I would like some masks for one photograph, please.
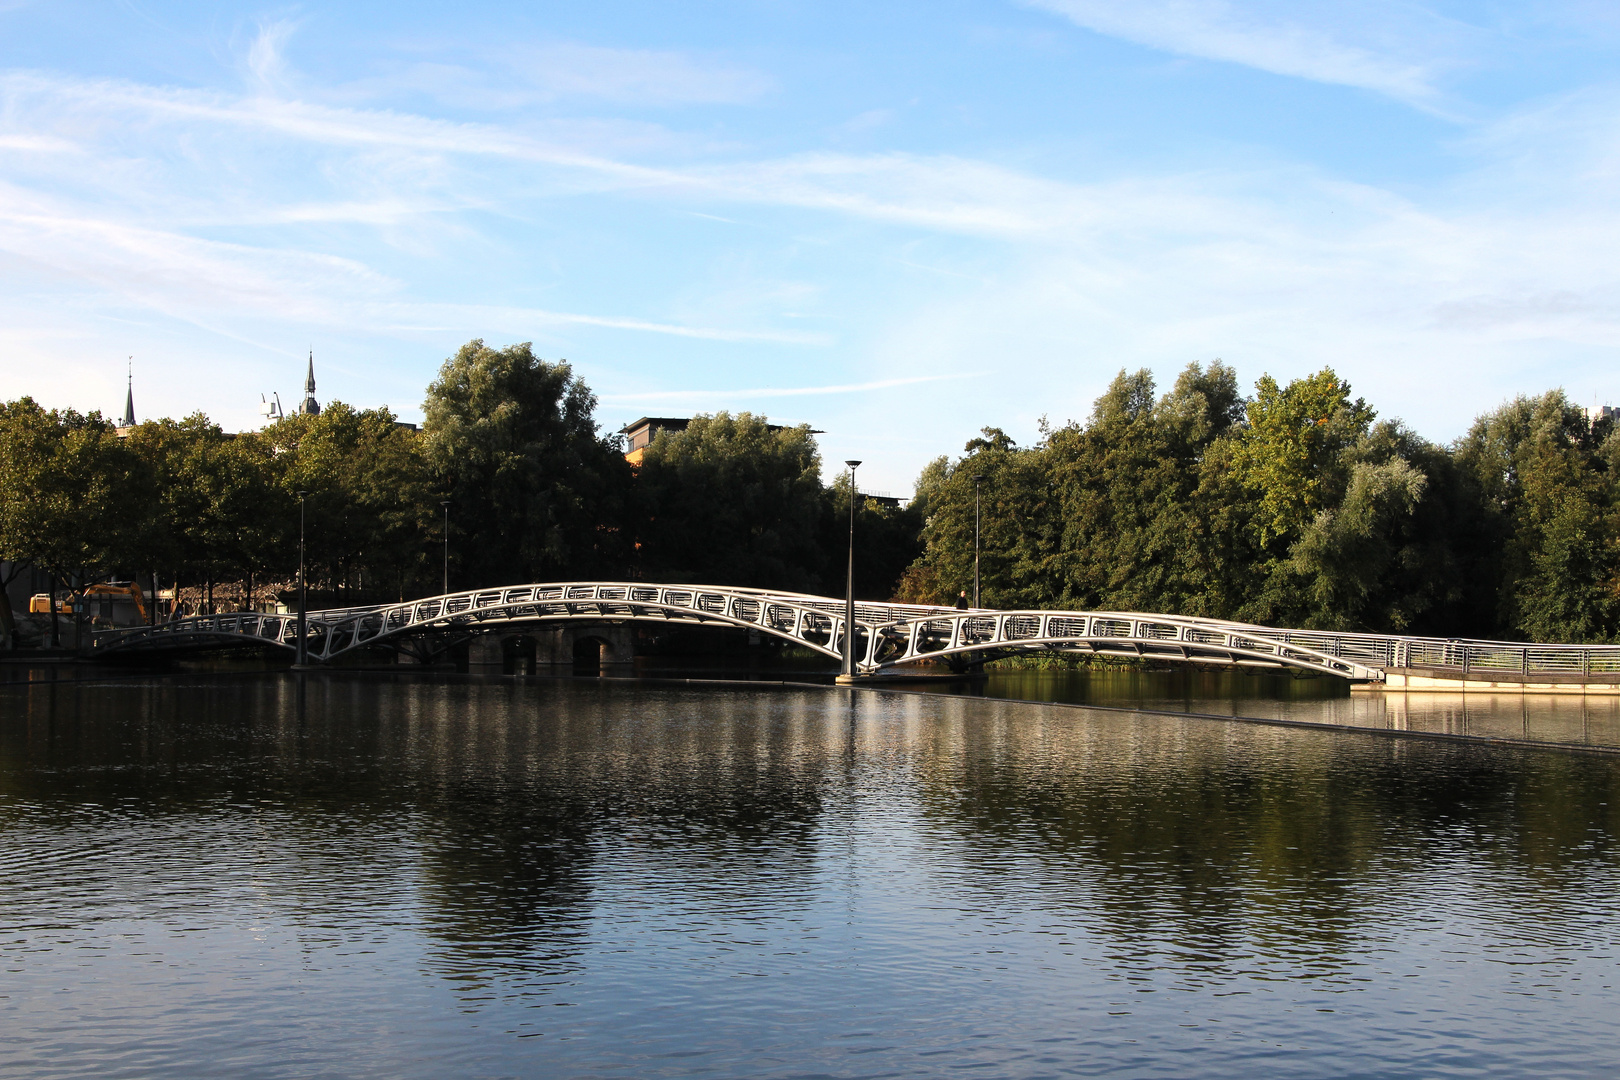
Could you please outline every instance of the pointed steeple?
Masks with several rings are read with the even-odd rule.
[[[132,356],[129,361],[129,367],[127,375],[128,382],[126,393],[126,402],[121,427],[135,427],[136,422],[133,403],[132,384]]]
[[[305,386],[305,396],[298,408],[298,413],[306,415],[319,415],[321,408],[315,397],[316,384],[313,369],[313,355],[311,349]]]

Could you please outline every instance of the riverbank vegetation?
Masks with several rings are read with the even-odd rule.
[[[638,469],[626,462],[620,438],[597,430],[594,395],[565,363],[547,363],[524,344],[498,350],[473,340],[448,359],[427,392],[424,425],[416,432],[385,409],[360,410],[335,402],[316,415],[291,415],[254,432],[230,434],[202,415],[145,422],[120,434],[104,416],[43,408],[28,397],[0,404],[0,558],[9,576],[42,570],[60,592],[108,578],[182,584],[212,598],[215,583],[232,582],[229,596],[258,595],[251,583],[278,583],[284,602],[296,577],[301,512],[312,607],[387,601],[440,593],[446,574],[452,589],[558,579],[627,578],[841,591],[846,548],[848,484],[822,485],[820,452],[808,427],[777,428],[748,413],[699,418],[685,432],[660,432]],[[907,510],[868,503],[858,512],[857,587],[865,597],[887,598],[902,570],[921,553],[921,518]],[[0,587],[0,631],[10,641],[14,617]]]
[[[985,476],[982,572],[989,606],[1158,611],[1300,627],[1588,642],[1614,641],[1620,630],[1620,490],[1615,487],[1620,448],[1612,418],[1592,419],[1559,391],[1515,400],[1477,419],[1466,435],[1447,447],[1424,440],[1396,420],[1384,420],[1329,369],[1283,386],[1264,376],[1245,398],[1233,370],[1219,363],[1190,366],[1162,396],[1147,371],[1119,374],[1085,422],[1044,429],[1036,445],[1020,448],[1001,431],[988,427],[960,458],[932,462],[918,483],[926,554],[909,569],[898,591],[906,599],[944,601],[973,573],[973,475]]]
[[[1620,640],[1620,440],[1609,417],[1591,418],[1558,391],[1513,401],[1482,417],[1455,444],[1437,445],[1378,413],[1329,369],[1284,385],[1266,376],[1247,394],[1226,364],[1192,365],[1162,394],[1147,371],[1119,374],[1085,421],[1048,426],[1026,447],[995,427],[924,469],[909,507],[862,501],[856,528],[858,595],[948,604],[973,582],[974,476],[983,477],[982,578],[986,606],[1146,610],[1307,627],[1589,642]],[[0,404],[0,561],[43,571],[62,588],[112,577],[187,583],[292,581],[296,567],[301,493],[309,583],[321,605],[392,600],[441,591],[447,539],[451,589],[527,581],[625,577],[841,593],[847,534],[848,480],[824,485],[820,454],[809,427],[778,428],[751,414],[699,416],[684,432],[660,431],[636,467],[595,423],[595,396],[567,365],[538,359],[527,344],[498,349],[473,340],[447,360],[427,394],[422,430],[399,424],[387,409],[359,410],[340,403],[234,436],[201,415],[144,423],[120,434],[100,415],[45,409],[27,398]],[[0,624],[9,632],[11,612],[0,597]]]

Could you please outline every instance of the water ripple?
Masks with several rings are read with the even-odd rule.
[[[337,675],[0,687],[0,1073],[33,1076],[941,1076],[1377,1076],[1485,1072],[1568,1077],[1606,1075],[1620,925],[1616,763],[1606,759],[976,700],[773,690],[669,690],[630,686],[440,683]]]

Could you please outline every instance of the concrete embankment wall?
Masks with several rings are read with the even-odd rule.
[[[1475,672],[1469,673],[1432,669],[1387,669],[1384,683],[1353,684],[1352,690],[1367,692],[1438,693],[1514,693],[1605,695],[1620,695],[1620,676],[1585,677],[1562,675],[1512,675]]]

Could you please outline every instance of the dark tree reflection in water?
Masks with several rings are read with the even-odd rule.
[[[964,882],[985,904],[1096,923],[1117,943],[1108,955],[1125,970],[1183,970],[1182,988],[1228,985],[1253,975],[1357,984],[1364,982],[1386,932],[1447,913],[1399,898],[1412,881],[1450,880],[1464,909],[1490,911],[1533,946],[1560,940],[1561,927],[1589,926],[1591,892],[1613,881],[1617,771],[1577,756],[1339,736],[1300,738],[1296,732],[1257,727],[1227,729],[1218,756],[1203,752],[1206,732],[1194,726],[1074,723],[1014,709],[1001,724],[940,726],[925,783],[923,801],[963,853]]]
[[[606,682],[462,681],[338,673],[113,679],[0,687],[0,1073],[34,1076],[930,1076],[967,1067],[994,1076],[1390,1076],[1452,1072],[1606,1076],[1620,910],[1616,760],[1604,756],[970,699],[793,689],[678,689]]]

